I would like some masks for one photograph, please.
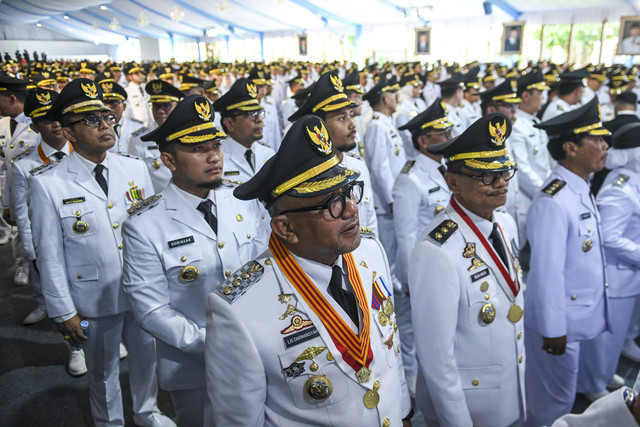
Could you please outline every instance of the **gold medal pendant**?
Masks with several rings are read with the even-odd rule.
[[[380,399],[379,393],[376,391],[372,390],[368,390],[365,394],[363,399],[364,405],[366,408],[371,409],[375,408],[378,404]]]
[[[89,229],[90,227],[88,223],[82,220],[77,220],[73,225],[72,227],[74,232],[78,234],[82,234],[86,233]]]
[[[305,393],[310,399],[316,402],[321,402],[325,400],[332,394],[333,388],[332,382],[325,376],[316,375],[308,379],[304,386]]]
[[[516,323],[522,318],[523,314],[523,310],[519,305],[515,304],[513,304],[510,308],[508,313],[508,317],[509,319],[512,323]]]
[[[184,282],[192,282],[196,280],[199,276],[199,270],[198,268],[194,266],[189,265],[184,267],[180,270],[179,278]]]
[[[369,381],[371,375],[371,371],[366,367],[364,365],[360,370],[356,372],[356,377],[359,383],[365,383]]]
[[[390,299],[387,299],[384,309],[385,314],[389,317],[394,313],[394,308],[393,304]]]
[[[384,311],[385,310],[380,310],[378,313],[378,318],[379,322],[382,326],[386,326],[388,322],[388,320],[387,316]]]

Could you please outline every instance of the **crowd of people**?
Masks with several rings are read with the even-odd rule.
[[[640,363],[640,272],[640,126],[638,70],[619,65],[574,67],[543,63],[511,68],[492,63],[448,64],[396,63],[370,64],[361,69],[349,62],[199,63],[73,63],[11,57],[5,52],[0,84],[1,201],[4,209],[0,243],[12,243],[16,286],[32,285],[35,309],[24,320],[25,326],[51,317],[69,347],[69,374],[88,375],[91,412],[96,426],[124,425],[118,361],[127,354],[135,425],[147,426],[370,425],[409,426],[415,409],[421,411],[428,426],[507,426],[638,425],[640,409],[635,392],[615,373],[620,356]],[[157,388],[169,391],[177,417],[174,421],[157,410]],[[577,392],[596,402],[582,415],[570,415]]]

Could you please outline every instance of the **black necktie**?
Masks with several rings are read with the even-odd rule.
[[[256,171],[254,169],[252,153],[251,149],[249,149],[245,151],[244,155],[252,170],[252,171]]]
[[[65,155],[65,153],[58,151],[52,154],[52,156],[56,158],[58,161],[62,160],[62,159]]]
[[[217,234],[217,230],[218,226],[216,216],[212,212],[212,208],[213,202],[208,199],[203,201],[198,205],[197,210],[203,213],[204,217],[206,221],[210,226],[213,231]]]
[[[11,118],[10,121],[10,129],[11,135],[13,138],[14,133],[18,123],[14,118]]]
[[[105,195],[108,195],[108,185],[106,180],[102,173],[105,168],[102,164],[97,164],[94,169],[95,175],[95,179],[100,187],[104,191]]]
[[[114,126],[114,130],[117,136],[120,137],[120,124],[115,124]]]
[[[503,262],[505,266],[508,266],[507,257],[504,245],[502,239],[498,224],[493,222],[493,229],[490,235],[491,241],[492,239],[492,244],[494,248],[500,257]]]
[[[447,169],[444,165],[440,165],[438,168],[439,172],[442,174],[443,178]]]
[[[332,296],[349,316],[355,324],[355,325],[359,327],[359,321],[357,308],[354,294],[342,288],[342,269],[336,265],[332,267],[332,275],[329,284],[329,292]]]

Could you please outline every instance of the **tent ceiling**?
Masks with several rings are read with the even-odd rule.
[[[39,24],[46,28],[79,39],[111,44],[121,43],[127,37],[150,37],[168,39],[174,36],[180,36],[196,39],[202,37],[207,29],[214,27],[218,35],[243,38],[283,31],[303,32],[326,27],[346,26],[357,29],[364,25],[392,22],[422,22],[456,18],[480,16],[484,14],[482,0],[64,0],[0,0],[0,24],[13,25]],[[495,9],[500,9],[515,20],[527,13],[615,8],[639,14],[640,0],[518,0],[489,0]]]

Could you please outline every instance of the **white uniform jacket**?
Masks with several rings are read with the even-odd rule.
[[[532,202],[527,218],[527,233],[531,248],[531,258],[525,298],[526,325],[544,337],[559,337],[567,335],[567,342],[592,339],[608,328],[607,291],[600,215],[592,198],[587,182],[561,165],[557,165]]]
[[[363,196],[362,199],[358,205],[358,212],[361,227],[369,228],[374,234],[378,233],[377,217],[375,212],[373,191],[371,183],[371,179],[369,171],[364,161],[348,155],[344,152],[342,163],[351,168],[360,171],[360,175],[359,180],[364,182]]]
[[[637,427],[638,423],[625,403],[624,395],[631,392],[627,387],[623,387],[597,400],[592,404],[581,414],[568,414],[563,416],[554,422],[552,427],[609,427],[613,426],[620,427]]]
[[[395,273],[398,279],[404,284],[408,283],[409,260],[412,252],[420,237],[427,226],[440,211],[448,204],[451,193],[443,176],[438,169],[441,164],[424,155],[419,153],[415,159],[408,162],[396,179],[393,188],[394,210],[394,221],[397,243],[396,266]]]
[[[423,90],[423,97],[425,101],[427,106],[430,106],[437,98],[441,96],[441,88],[438,84],[428,81],[427,81]]]
[[[133,133],[129,145],[129,153],[134,155],[142,160],[147,167],[153,186],[153,193],[159,193],[167,186],[171,179],[171,172],[162,162],[160,158],[161,153],[157,144],[153,141],[142,141],[140,138],[158,127],[155,121],[150,128],[144,127]]]
[[[40,135],[31,129],[31,119],[22,113],[14,118],[18,122],[12,135],[9,127],[11,118],[7,116],[0,119],[0,147],[5,156],[0,159],[0,200],[3,207],[10,207],[10,193],[11,183],[13,178],[12,173],[11,160],[26,150],[36,147],[40,140]]]
[[[543,122],[548,120],[559,115],[563,114],[578,108],[582,105],[584,105],[580,102],[572,105],[569,104],[558,96],[551,101],[546,109],[543,114],[542,119]]]
[[[395,114],[395,122],[396,128],[403,126],[416,116],[427,108],[422,98],[405,98],[399,106]],[[416,155],[416,150],[413,144],[411,134],[408,130],[399,130],[403,143],[403,145],[407,159],[413,159]]]
[[[523,325],[522,318],[514,323],[507,317],[513,302],[523,307],[523,288],[515,298],[498,267],[473,231],[450,205],[429,224],[412,254],[409,271],[409,283],[417,358],[420,369],[417,382],[416,401],[429,425],[452,426],[508,426],[522,417],[525,412],[524,375],[525,371]],[[521,282],[518,265],[514,260],[514,250],[517,246],[515,223],[509,215],[495,211],[492,218],[502,229],[509,260],[507,266],[510,277]],[[493,223],[465,211],[488,241]],[[481,318],[481,311],[491,306],[494,310],[495,319],[488,324]]]
[[[381,325],[377,310],[372,308],[372,283],[381,278],[386,284],[385,296],[391,299],[391,279],[384,251],[377,239],[363,237],[360,247],[352,252],[364,289],[370,313],[370,346],[373,358],[369,366],[371,374],[367,382],[359,383],[354,369],[346,363],[321,321],[284,275],[269,250],[255,260],[263,271],[260,276],[244,281],[237,272],[207,299],[207,317],[206,360],[208,395],[213,414],[208,424],[214,426],[382,426],[400,426],[410,410],[410,401],[404,378],[394,314]],[[317,376],[325,376],[331,383],[331,393],[326,400],[318,402],[310,399],[305,391],[307,382]],[[357,327],[327,292],[331,268],[303,259],[316,271],[328,268],[327,284],[312,283],[353,331]],[[363,400],[366,392],[378,386],[379,402],[372,410],[364,406]],[[236,290],[226,296],[224,290],[228,286]],[[242,281],[237,289],[231,284],[237,279]],[[363,313],[359,310],[361,326]]]
[[[455,107],[445,102],[445,104],[447,111],[447,120],[452,123],[451,134],[451,138],[458,136],[463,133],[466,129],[467,125],[466,120],[463,116],[461,107]]]
[[[109,196],[105,195],[83,159],[74,151],[59,163],[31,177],[31,193],[29,201],[29,211],[38,266],[41,276],[48,315],[53,318],[67,315],[75,311],[86,317],[102,317],[127,311],[130,307],[121,285],[122,267],[122,250],[121,225],[127,216],[127,210],[134,201],[140,201],[147,194],[152,194],[151,180],[143,163],[139,160],[107,152],[108,184]]]
[[[36,256],[32,238],[31,226],[28,214],[29,180],[31,171],[38,167],[57,159],[46,156],[58,151],[41,142],[43,158],[40,154],[37,147],[32,150],[26,151],[12,161],[13,172],[13,176],[11,188],[10,207],[12,214],[16,221],[18,228],[25,255],[28,260],[35,260]],[[61,150],[68,155],[70,147],[68,143]]]
[[[279,116],[275,102],[271,96],[263,98],[261,105],[265,108],[264,128],[263,133],[264,131],[263,142],[275,152],[279,148],[282,138],[282,133]]]
[[[627,297],[640,294],[640,176],[634,171],[624,168],[616,168],[608,174],[598,195],[597,200],[602,220],[602,228],[609,286],[609,297]]]
[[[160,386],[169,391],[205,387],[204,353],[206,316],[205,311],[206,296],[234,271],[266,249],[266,234],[262,226],[257,201],[245,202],[232,197],[233,188],[225,185],[209,195],[215,202],[218,225],[218,236],[214,233],[200,212],[190,205],[180,189],[171,182],[161,194],[150,199],[146,207],[130,215],[123,225],[124,262],[123,284],[136,318],[143,329],[156,338]],[[186,270],[197,271],[195,279],[184,274]]]
[[[124,115],[118,124],[114,125],[114,131],[117,125],[118,128],[116,132],[116,141],[113,147],[108,151],[115,152],[129,153],[129,146],[132,134],[144,128],[143,123],[134,118],[127,118]]]
[[[378,112],[374,112],[373,117],[367,128],[364,138],[365,160],[371,174],[376,213],[378,215],[391,213],[389,204],[393,203],[392,192],[393,183],[400,172],[406,161],[402,140],[390,117]]]
[[[471,103],[465,99],[462,99],[460,107],[460,116],[463,118],[464,122],[465,129],[482,117],[482,113],[479,101]]]
[[[124,114],[128,117],[133,118],[143,123],[144,126],[150,127],[154,122],[149,101],[149,95],[145,93],[143,87],[132,82],[131,82],[124,88],[127,93],[127,108]]]
[[[256,174],[264,164],[270,158],[275,154],[274,150],[261,144],[258,142],[254,142],[251,147],[254,159],[254,170],[252,170],[245,156],[247,148],[234,140],[230,136],[221,142],[224,157],[223,178],[242,183],[246,182]]]

